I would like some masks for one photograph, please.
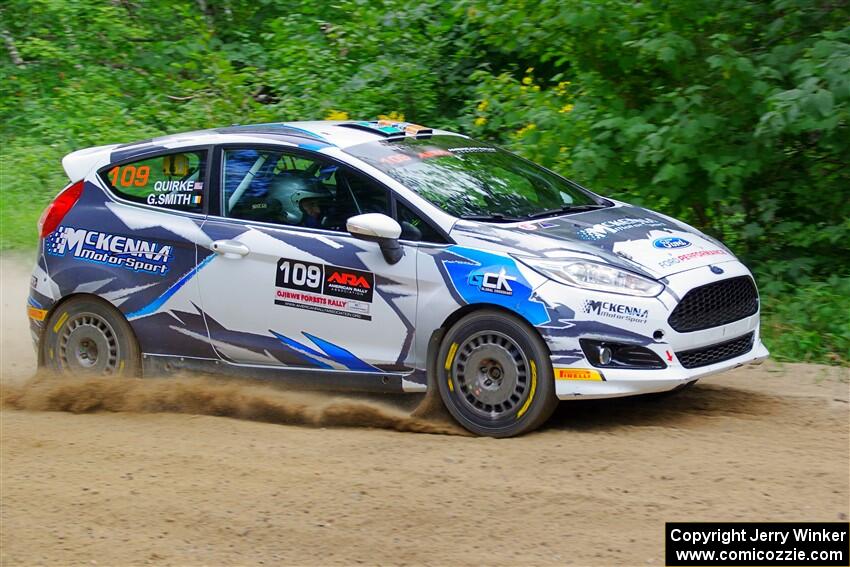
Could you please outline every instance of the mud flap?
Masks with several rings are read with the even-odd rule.
[[[440,395],[437,383],[436,358],[442,339],[445,334],[445,329],[439,329],[433,333],[429,342],[427,356],[427,389],[423,398],[410,415],[416,418],[445,421],[455,423],[454,419],[448,411],[445,406]]]

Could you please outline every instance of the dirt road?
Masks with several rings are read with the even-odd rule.
[[[45,383],[23,386],[35,367],[23,310],[27,268],[2,257],[2,383],[4,400],[19,407],[123,410],[84,414],[2,408],[1,565],[320,565],[389,564],[655,565],[663,563],[663,523],[678,520],[847,520],[849,505],[848,370],[811,365],[769,365],[729,373],[664,401],[641,399],[563,404],[546,429],[519,439],[497,440],[413,431],[453,431],[450,424],[412,419],[379,403],[282,392],[255,386],[211,384],[195,380],[123,386],[72,383],[62,390]],[[205,412],[245,419],[191,414]],[[355,427],[358,422],[383,428]],[[189,413],[146,413],[165,410]],[[322,428],[315,424],[349,425]]]

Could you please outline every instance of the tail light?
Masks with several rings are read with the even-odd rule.
[[[79,199],[82,193],[85,182],[81,180],[65,188],[47,207],[43,212],[37,224],[40,236],[43,238],[54,231],[59,225],[64,217],[73,207]]]

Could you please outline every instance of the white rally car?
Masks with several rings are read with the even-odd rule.
[[[62,161],[71,182],[45,211],[39,224],[41,244],[27,309],[41,364],[59,372],[131,375],[188,369],[351,389],[415,392],[437,387],[447,408],[465,428],[482,435],[511,436],[535,429],[549,417],[559,399],[612,397],[674,390],[711,374],[763,359],[769,354],[759,339],[759,297],[751,274],[723,244],[672,218],[597,195],[554,173],[497,147],[456,134],[405,123],[367,122],[300,122],[228,127],[76,151]]]

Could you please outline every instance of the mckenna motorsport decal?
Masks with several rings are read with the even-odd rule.
[[[283,306],[310,310],[371,321],[370,313],[374,290],[374,273],[354,269],[281,258],[278,262],[275,280],[276,287],[275,304]]]
[[[145,198],[148,205],[179,205],[183,206],[200,205],[202,197],[201,195],[194,195],[191,193],[203,191],[203,182],[197,181],[158,181],[154,183],[154,189],[155,193],[150,194]]]
[[[641,218],[624,218],[611,220],[596,224],[589,228],[578,231],[578,235],[581,240],[585,240],[592,241],[604,239],[609,235],[640,227],[655,228],[667,226],[663,221],[647,217]]]
[[[469,284],[479,288],[481,291],[506,295],[513,295],[513,290],[509,282],[516,281],[517,277],[507,276],[505,268],[502,268],[498,273],[492,272],[472,272],[469,276]]]
[[[666,237],[653,240],[653,245],[655,248],[666,249],[679,249],[691,246],[691,242],[679,237]]]
[[[660,267],[669,267],[682,262],[697,258],[700,258],[708,256],[714,256],[727,255],[726,251],[718,249],[712,250],[701,250],[672,256],[658,263]]]
[[[162,275],[167,273],[169,263],[173,255],[172,246],[160,244],[156,242],[111,234],[97,231],[61,226],[45,239],[45,249],[48,254],[55,256],[64,256],[69,253],[76,258],[97,263],[120,267],[134,271]]]
[[[646,323],[648,316],[648,309],[639,308],[607,301],[585,300],[583,310],[586,313],[591,314],[638,323]]]

